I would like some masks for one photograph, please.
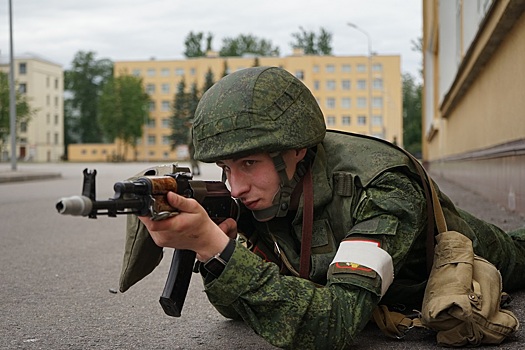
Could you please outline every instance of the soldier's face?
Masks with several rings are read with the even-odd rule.
[[[217,162],[217,165],[223,169],[227,177],[232,196],[241,200],[246,207],[251,210],[259,210],[266,209],[272,206],[273,198],[279,190],[281,182],[271,157],[266,153],[260,153],[245,157],[234,159],[230,159]],[[286,165],[286,172],[290,180],[295,172],[297,163],[305,156],[306,149],[300,150],[290,150],[281,152]]]

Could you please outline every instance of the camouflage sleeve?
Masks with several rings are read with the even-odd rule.
[[[361,235],[380,238],[383,243],[383,247],[392,257],[396,275],[403,266],[410,251],[423,248],[421,258],[425,258],[424,245],[415,247],[414,243],[421,233],[426,233],[426,200],[422,188],[414,180],[399,172],[386,172],[376,179],[362,194],[354,214],[354,227],[350,230],[349,235]]]
[[[238,315],[260,335],[275,346],[286,348],[315,349],[336,349],[347,348],[370,319],[373,310],[379,301],[381,282],[379,276],[344,274],[329,272],[327,285],[320,288],[309,281],[295,277],[280,275],[276,265],[266,262],[242,246],[238,245],[226,268],[219,278],[206,285],[205,289],[210,301],[224,316],[231,317]],[[421,198],[418,188],[410,179],[392,174],[384,174],[365,190],[354,214],[357,224],[348,234],[370,235],[385,237],[387,250],[393,257],[394,265],[399,267],[411,245],[410,241],[424,225],[419,213],[422,207]],[[399,233],[400,240],[394,237]]]
[[[329,287],[317,287],[310,281],[295,277],[280,275],[277,265],[266,262],[241,245],[237,246],[225,269],[219,278],[207,284],[205,290],[210,301],[222,314],[229,317],[237,314],[258,334],[274,345],[283,348],[318,349],[332,349],[345,348],[352,342],[354,335],[364,327],[369,319],[377,298],[364,290],[342,284],[333,285]]]

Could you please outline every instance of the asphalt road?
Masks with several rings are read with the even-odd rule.
[[[171,252],[167,251],[162,263],[152,274],[125,293],[111,293],[117,289],[124,244],[124,217],[91,219],[58,215],[54,205],[60,197],[80,194],[82,186],[82,170],[87,167],[97,169],[97,198],[104,199],[111,197],[113,184],[145,168],[147,164],[101,164],[18,164],[18,171],[27,173],[58,172],[63,176],[55,179],[0,183],[0,345],[2,349],[274,349],[242,323],[226,320],[207,302],[199,276],[195,275],[181,317],[175,318],[165,315],[158,302],[167,275]],[[460,206],[507,229],[516,228],[525,225],[523,218],[498,208],[480,197],[442,179],[437,179],[440,185]],[[433,333],[419,330],[412,330],[404,340],[391,340],[382,335],[372,324],[357,338],[354,349],[436,349]],[[515,293],[512,309],[521,320],[525,320],[525,293]],[[521,349],[524,339],[520,331],[497,349]],[[201,179],[219,179],[219,172],[214,165],[203,165]],[[8,171],[9,164],[2,163],[0,173]]]

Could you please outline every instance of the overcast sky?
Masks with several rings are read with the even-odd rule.
[[[298,0],[268,0],[264,1],[232,0],[213,1],[197,0],[12,0],[14,56],[28,53],[33,53],[57,63],[67,69],[78,50],[97,52],[97,58],[108,58],[114,61],[128,60],[169,59],[183,59],[184,40],[189,32],[210,32],[214,35],[213,48],[219,50],[222,44],[222,39],[236,37],[241,34],[251,34],[261,39],[269,40],[280,49],[281,56],[291,54],[292,33],[300,32],[299,27],[318,33],[321,26],[332,34],[333,54],[338,55],[367,55],[368,43],[366,35],[348,26],[348,22],[354,23],[369,34],[373,51],[380,55],[401,55],[402,71],[419,78],[418,70],[421,64],[421,55],[413,50],[412,41],[422,36],[422,0],[330,0],[320,1]],[[8,0],[0,2],[0,54],[5,60],[9,55],[9,31]]]

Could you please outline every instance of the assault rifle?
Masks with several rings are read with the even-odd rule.
[[[239,203],[231,197],[230,192],[224,183],[219,181],[207,181],[193,180],[189,168],[174,166],[171,172],[164,175],[156,175],[155,171],[146,172],[145,175],[132,180],[114,183],[114,197],[107,200],[97,200],[95,188],[96,170],[90,171],[84,169],[83,173],[84,177],[82,195],[62,198],[56,203],[56,208],[59,213],[64,215],[85,216],[95,219],[99,215],[105,215],[111,217],[134,214],[140,216],[150,216],[152,220],[162,220],[177,214],[178,210],[169,205],[167,199],[167,192],[173,192],[189,198],[193,198],[205,209],[209,216],[215,223],[219,223],[228,218],[238,219],[239,213]],[[175,250],[173,256],[167,280],[162,294],[159,301],[165,313],[170,316],[179,317],[185,300],[192,274],[196,256],[195,252],[188,250]]]

